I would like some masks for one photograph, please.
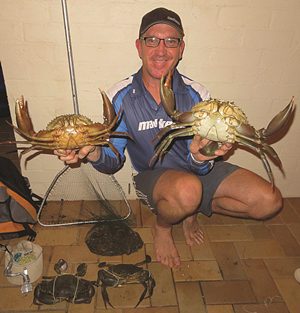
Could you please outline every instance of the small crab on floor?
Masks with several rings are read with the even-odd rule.
[[[99,267],[107,266],[107,268],[101,269],[98,272],[98,279],[97,283],[101,286],[101,291],[105,307],[106,309],[108,303],[113,309],[113,306],[110,302],[106,287],[119,287],[126,284],[140,283],[144,286],[144,290],[137,303],[135,307],[137,307],[143,300],[152,296],[155,285],[155,281],[151,274],[149,270],[143,269],[140,265],[146,264],[151,262],[151,258],[148,254],[144,261],[134,264],[124,264],[108,265],[105,263],[100,263]]]
[[[58,116],[47,125],[45,130],[35,131],[29,114],[27,102],[23,96],[16,100],[15,106],[15,110],[17,126],[12,125],[16,132],[27,140],[25,141],[9,141],[1,142],[0,144],[18,143],[25,144],[30,144],[31,146],[27,148],[22,148],[21,156],[22,155],[32,150],[56,150],[79,149],[84,146],[91,145],[109,146],[115,155],[119,158],[119,153],[112,143],[109,141],[110,137],[123,137],[132,138],[125,132],[117,132],[113,131],[117,124],[119,118],[122,112],[116,113],[111,102],[105,92],[101,91],[103,102],[103,109],[104,123],[94,123],[88,118],[79,114],[70,114]]]
[[[200,102],[193,106],[189,112],[178,112],[175,108],[175,97],[171,87],[172,75],[170,71],[167,77],[162,77],[160,91],[162,104],[166,112],[172,119],[174,123],[160,130],[154,139],[158,141],[154,154],[150,161],[152,167],[157,160],[162,158],[175,138],[199,135],[203,138],[209,139],[211,142],[200,151],[203,155],[212,156],[219,147],[224,143],[237,143],[257,152],[262,162],[272,185],[274,188],[274,179],[272,171],[266,156],[267,154],[283,172],[282,165],[276,151],[266,142],[273,136],[281,131],[292,117],[294,112],[295,106],[293,97],[288,105],[271,120],[267,127],[257,130],[249,124],[246,116],[242,110],[232,102],[213,99]]]

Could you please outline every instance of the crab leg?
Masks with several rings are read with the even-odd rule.
[[[167,151],[166,151],[172,142],[174,138],[180,137],[193,136],[194,134],[190,126],[190,128],[179,129],[173,132],[160,143],[155,150],[155,152],[151,159],[150,158],[149,166],[152,167],[155,163],[157,159],[162,160],[163,156]]]
[[[268,125],[266,129],[263,129],[265,128],[259,130],[259,134],[264,138],[269,137],[273,135],[278,131],[283,128],[288,121],[292,116],[295,108],[294,101],[294,97],[293,97],[287,106],[272,119]]]
[[[144,289],[144,290],[140,297],[138,302],[135,307],[136,308],[145,298],[145,296],[148,290],[148,284],[145,282],[139,282],[143,285]],[[147,298],[150,296],[146,297]]]
[[[238,134],[237,137],[241,143],[248,146],[248,147],[252,147],[252,149],[256,150],[256,148],[254,147],[257,146],[261,146],[264,151],[272,158],[273,158],[278,167],[283,171],[282,168],[282,163],[278,155],[274,149],[269,145],[261,140],[262,139],[253,138],[249,139],[249,137],[245,136],[241,135],[243,134]],[[255,144],[257,145],[253,146],[253,143],[257,143]]]
[[[172,124],[165,127],[160,130],[156,135],[153,140],[154,141],[158,141],[162,139],[167,133],[173,130],[179,129],[183,129],[187,127],[192,127],[192,123],[183,123],[179,125],[177,124]]]
[[[109,298],[106,287],[102,284],[101,285],[101,292],[104,304],[106,309],[107,309],[107,304],[108,304],[113,308],[114,308],[109,299]]]
[[[265,169],[268,175],[269,180],[271,183],[273,190],[274,188],[274,177],[269,163],[263,151],[263,150],[264,150],[267,151],[264,149],[259,148],[261,147],[254,146],[248,141],[241,138],[242,139],[238,142],[241,144],[255,151],[259,154],[260,158],[263,163]],[[277,155],[275,151],[274,151],[276,155]]]

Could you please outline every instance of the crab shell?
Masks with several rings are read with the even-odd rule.
[[[52,120],[47,126],[45,130],[35,132],[29,113],[28,108],[27,101],[25,101],[23,96],[16,100],[16,105],[15,107],[17,126],[13,126],[16,132],[26,139],[26,141],[5,142],[8,143],[24,143],[31,144],[31,147],[27,148],[23,148],[21,155],[33,150],[38,150],[77,149],[89,145],[105,145],[109,146],[117,157],[119,157],[119,153],[109,140],[110,136],[117,136],[130,137],[126,132],[113,132],[121,113],[121,109],[117,116],[110,101],[105,92],[101,92],[103,100],[103,107],[104,123],[94,123],[88,118],[82,115],[78,114],[61,115]]]
[[[168,148],[175,138],[198,135],[212,141],[199,151],[204,155],[213,156],[216,150],[224,143],[237,143],[245,146],[258,153],[267,172],[270,181],[274,187],[274,180],[272,171],[266,156],[267,155],[272,158],[282,171],[282,164],[276,152],[267,142],[269,138],[283,129],[291,118],[294,112],[294,97],[286,107],[273,118],[266,128],[257,130],[249,124],[246,116],[242,110],[232,102],[218,100],[212,99],[201,102],[193,106],[189,112],[179,112],[175,110],[175,97],[171,87],[171,73],[169,73],[166,79],[162,76],[161,85],[161,99],[165,110],[172,119],[174,123],[165,127],[157,134],[155,138],[158,142],[153,156],[150,161],[150,166],[153,166],[157,159],[162,159]]]
[[[112,308],[113,306],[110,301],[106,288],[109,287],[120,287],[126,284],[139,283],[143,285],[144,289],[135,307],[137,307],[143,300],[152,296],[156,283],[149,270],[143,268],[139,266],[151,262],[151,257],[147,254],[144,261],[134,264],[122,264],[108,265],[108,267],[98,271],[98,278],[97,283],[100,284],[101,288],[102,297],[106,308],[108,303]],[[101,262],[98,266],[102,266]]]
[[[216,99],[204,101],[197,104],[193,107],[190,113],[193,121],[192,129],[194,134],[198,134],[202,137],[204,137],[210,140],[215,141],[233,143],[237,140],[237,129],[243,125],[247,125],[249,128],[249,132],[255,131],[254,128],[249,125],[246,116],[241,109],[236,106],[231,102],[223,102]]]

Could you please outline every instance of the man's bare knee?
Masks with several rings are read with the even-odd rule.
[[[182,179],[178,180],[175,185],[176,191],[177,200],[180,206],[185,212],[187,214],[192,214],[198,207],[200,203],[202,195],[202,185],[200,181],[196,176],[192,175],[187,175],[189,176],[183,176]]]
[[[254,205],[252,210],[249,212],[251,217],[255,219],[260,219],[264,220],[272,217],[278,213],[282,208],[283,204],[283,202],[281,194],[278,189],[276,189],[267,193],[261,194],[261,196],[257,198],[256,204]]]

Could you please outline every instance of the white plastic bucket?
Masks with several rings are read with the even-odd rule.
[[[9,249],[13,256],[13,264],[11,270],[12,273],[24,273],[24,269],[27,269],[30,280],[31,283],[35,281],[42,275],[43,267],[43,260],[42,249],[40,246],[29,241],[24,240],[19,242],[16,246]],[[22,274],[18,276],[12,277],[7,276],[7,280],[11,283],[17,285],[23,285],[23,279]],[[5,254],[5,267],[7,266],[11,258],[10,254],[7,251]]]

